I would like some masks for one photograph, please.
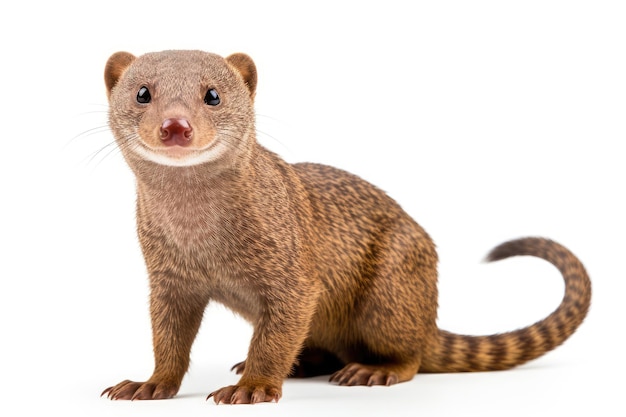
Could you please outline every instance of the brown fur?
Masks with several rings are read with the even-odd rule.
[[[484,337],[460,336],[437,329],[436,323],[437,295],[437,255],[431,238],[385,193],[354,175],[324,165],[287,163],[255,142],[253,101],[257,79],[255,66],[248,56],[239,53],[226,58],[198,51],[169,51],[136,57],[126,53],[113,54],[106,66],[105,80],[110,101],[110,126],[137,180],[137,216],[138,234],[149,273],[155,368],[147,382],[125,381],[104,391],[112,399],[149,399],[174,397],[189,364],[189,352],[208,302],[221,302],[247,319],[255,327],[247,359],[233,368],[243,375],[238,383],[209,394],[219,403],[250,403],[279,400],[284,377],[332,374],[331,381],[341,385],[386,385],[409,380],[418,372],[449,372],[506,369],[534,358],[561,344],[583,321],[590,303],[591,285],[582,264],[564,247],[546,239],[530,238],[505,243],[492,251],[490,261],[517,255],[531,255],[545,259],[559,267],[567,285],[562,305],[546,319],[519,331]],[[167,147],[159,141],[159,126],[167,118],[184,118],[194,128],[190,147]],[[222,144],[227,149],[204,163],[184,165],[186,158],[202,155]],[[203,96],[208,88],[216,88],[222,101],[217,107],[203,104]],[[156,163],[139,150],[143,147],[171,161],[182,161],[184,166]],[[151,89],[152,102],[139,105],[135,95],[143,85]]]

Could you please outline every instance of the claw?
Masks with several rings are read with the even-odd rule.
[[[178,385],[165,383],[141,382],[136,382],[125,380],[115,386],[109,387],[102,392],[101,397],[106,394],[108,399],[113,400],[142,400],[165,399],[172,398],[178,391]]]
[[[232,366],[230,370],[233,371],[235,371],[236,374],[242,374],[245,367],[245,361],[242,361]]]
[[[346,366],[341,370],[336,372],[330,377],[329,381],[336,384],[346,386],[365,385],[363,386],[384,385],[389,386],[397,383],[399,379],[396,373],[387,369],[373,366],[364,365],[356,363],[353,363]]]
[[[207,396],[206,400],[213,398],[216,404],[253,404],[263,402],[278,402],[281,395],[280,388],[257,385],[250,386],[244,385],[236,385],[222,388],[211,393]]]

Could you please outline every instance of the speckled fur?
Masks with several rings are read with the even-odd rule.
[[[437,255],[431,238],[385,193],[354,175],[321,164],[289,164],[256,142],[253,104],[257,74],[251,59],[241,53],[225,58],[198,51],[169,51],[136,57],[126,53],[113,54],[104,73],[110,102],[110,126],[137,180],[137,230],[149,274],[155,367],[153,374],[146,382],[125,381],[104,391],[112,399],[140,399],[169,398],[176,394],[189,364],[189,352],[208,302],[218,301],[240,314],[255,327],[247,359],[233,368],[243,375],[238,383],[210,393],[217,403],[250,403],[279,400],[284,377],[332,374],[331,381],[343,385],[386,385],[409,380],[418,372],[455,372],[506,369],[534,358],[561,344],[583,321],[590,303],[591,285],[582,264],[566,248],[546,239],[528,238],[506,243],[493,250],[490,261],[517,255],[531,255],[545,259],[559,267],[567,286],[562,304],[549,318],[524,329],[498,335],[479,337],[451,334],[437,328]],[[158,125],[167,117],[184,117],[194,128],[193,142],[198,148],[224,143],[228,148],[207,163],[184,166],[163,165],[143,158],[137,149],[146,144],[159,153]],[[223,100],[219,106],[210,109],[201,102],[206,88],[216,88]],[[150,105],[139,105],[134,98],[142,85],[150,86],[154,97]]]

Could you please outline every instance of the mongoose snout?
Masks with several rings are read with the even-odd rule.
[[[193,129],[190,123],[185,118],[168,118],[163,121],[160,130],[160,136],[163,143],[167,146],[172,146],[176,145],[181,146],[189,146],[192,142]]]

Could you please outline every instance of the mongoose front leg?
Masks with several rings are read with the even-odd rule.
[[[175,396],[178,391],[184,375],[188,368],[191,347],[199,328],[208,300],[200,299],[191,295],[181,294],[175,297],[163,290],[160,285],[153,285],[150,301],[155,367],[152,375],[146,382],[135,382],[127,380],[106,389],[102,394],[113,400],[135,400],[166,399]]]
[[[213,398],[217,404],[252,404],[262,402],[277,402],[281,397],[283,380],[288,376],[306,337],[313,309],[304,307],[308,303],[288,300],[268,302],[268,309],[255,325],[254,331],[245,365],[241,364],[242,377],[236,385],[224,387],[211,393],[207,398]]]

